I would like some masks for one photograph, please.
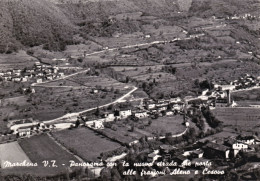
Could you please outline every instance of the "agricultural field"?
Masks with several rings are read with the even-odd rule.
[[[148,133],[148,136],[151,136],[151,134],[146,132],[139,131],[139,129],[135,128],[134,131],[130,131],[131,127],[130,125],[119,124],[117,123],[115,124],[113,124],[114,129],[117,129],[115,130],[114,130],[110,128],[106,128],[103,130],[102,131],[103,134],[112,139],[115,139],[122,143],[126,143],[127,144],[133,141],[140,139],[142,137],[146,136]]]
[[[34,136],[30,138],[19,140],[18,142],[22,149],[26,154],[31,161],[33,163],[37,163],[38,167],[26,167],[22,168],[20,167],[14,168],[14,169],[7,172],[7,173],[11,174],[13,170],[14,173],[29,173],[33,175],[42,176],[51,175],[55,175],[68,172],[67,167],[69,164],[69,160],[73,160],[77,162],[79,161],[71,154],[70,154],[64,150],[51,139],[48,135],[45,134],[37,136]],[[51,164],[51,160],[56,160],[55,164],[59,167],[48,167],[50,166],[44,167],[43,165],[43,161],[47,161]]]
[[[131,87],[126,87],[121,83],[118,82],[113,79],[109,82],[102,79],[102,78],[95,79],[96,85],[89,83],[91,82],[85,83],[93,88],[98,87],[103,89],[96,93],[92,93],[90,88],[83,86],[73,86],[74,82],[68,87],[58,87],[60,86],[54,88],[50,87],[35,87],[36,93],[29,96],[21,97],[22,102],[14,102],[3,107],[0,107],[2,113],[1,118],[9,120],[25,118],[33,118],[40,121],[43,121],[52,119],[57,118],[67,113],[74,112],[78,112],[90,108],[102,105],[113,101],[120,97],[124,94],[132,89]],[[90,78],[88,80],[94,82]]]
[[[104,46],[103,47],[113,48],[117,48],[122,47],[129,45],[134,45],[138,43],[143,43],[147,41],[141,37],[145,36],[140,32],[134,32],[136,33],[128,34],[124,34],[116,33],[112,36],[114,37],[95,37],[94,40],[96,43],[97,41],[99,45],[100,44]]]
[[[172,133],[172,135],[178,134],[183,132],[185,130],[185,126],[181,123],[183,123],[183,117],[180,115],[174,115],[176,116],[172,116],[168,117],[169,116],[160,117],[157,119],[152,120],[152,122],[150,126],[146,127],[145,128],[144,130],[151,133],[151,134],[155,135],[159,134],[161,135],[165,135],[165,133]]]
[[[260,125],[260,113],[259,108],[241,108],[237,107],[239,108],[219,108],[212,111],[216,118],[223,122],[224,126],[228,126],[232,128],[236,128],[238,127],[243,130],[245,131],[250,130],[257,132],[260,132],[259,123]]]
[[[147,82],[155,80],[157,82],[167,82],[176,80],[176,77],[173,75],[169,73],[160,72],[158,73],[149,73],[141,75],[131,77],[134,79],[138,81],[149,81]]]
[[[24,51],[18,51],[20,52],[9,54],[0,54],[0,71],[5,71],[9,69],[17,68],[21,68],[22,69],[26,67],[30,67],[34,65],[35,61],[37,61],[37,59],[29,55]]]
[[[153,119],[151,120],[150,118],[142,119],[136,122],[134,121],[129,120],[129,119],[122,121],[113,122],[111,128],[106,128],[101,132],[105,135],[113,139],[115,139],[121,142],[122,143],[129,143],[131,142],[139,139],[146,136],[148,137],[159,136],[157,135],[163,136],[167,133],[172,133],[172,135],[178,134],[184,131],[186,126],[182,125],[183,121],[183,120],[182,116],[174,116],[168,117],[164,116],[166,117],[160,117],[157,119]],[[149,122],[151,122],[150,126]]]
[[[20,163],[24,161],[24,160],[28,163],[32,163],[31,161],[23,150],[17,142],[12,142],[10,143],[0,144],[0,154],[1,168],[5,168],[4,162],[5,163],[7,161],[13,163]]]
[[[114,150],[120,147],[121,145],[106,138],[102,136],[87,128],[76,128],[78,129],[69,130],[65,130],[58,132],[54,132],[53,135],[60,143],[73,152],[78,155],[86,161],[96,161],[98,157],[99,157],[101,153]]]
[[[21,107],[30,105],[29,104],[26,100],[28,99],[24,96],[16,96],[18,97],[6,98],[2,99],[0,109],[0,119],[4,121],[1,121],[0,124],[0,133],[6,133],[8,130],[7,126],[9,121],[10,120],[15,119],[15,117],[19,115],[19,110],[17,110]]]
[[[232,93],[232,97],[236,102],[239,101],[244,102],[248,102],[252,104],[256,103],[256,104],[258,103],[259,105],[260,97],[260,90],[258,89],[252,89],[254,90],[242,91],[238,92],[234,92]]]
[[[124,89],[125,85],[121,83],[116,80],[111,78],[106,75],[102,74],[98,76],[91,76],[85,73],[81,73],[76,75],[65,79],[54,81],[56,80],[47,83],[41,84],[47,87],[49,86],[72,87],[70,88],[81,87],[90,89],[92,88],[99,87],[108,88],[121,89],[119,90]]]
[[[74,45],[70,45],[66,46],[66,50],[64,52],[65,54],[73,57],[78,57],[76,56],[82,57],[86,52],[86,54],[91,53],[95,51],[99,51],[103,48],[101,46],[91,41],[85,41],[85,43],[83,44]]]
[[[201,139],[198,141],[205,142],[206,140],[211,141],[218,140],[222,140],[229,137],[235,137],[239,135],[239,133],[235,131],[235,129],[229,127],[225,127],[224,126],[223,131],[220,132],[209,136]]]

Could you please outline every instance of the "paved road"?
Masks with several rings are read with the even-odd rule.
[[[90,108],[79,112],[71,113],[67,114],[63,116],[52,120],[46,121],[44,121],[44,123],[48,123],[48,124],[50,123],[62,121],[68,120],[72,122],[76,121],[78,116],[81,114],[91,111],[96,109],[96,107],[92,107],[94,108]],[[133,89],[121,97],[114,101],[110,103],[109,103],[99,106],[99,108],[106,107],[110,105],[122,102],[122,100],[123,100],[128,96],[132,94],[132,93],[138,89],[137,87],[133,87]]]
[[[89,56],[98,54],[103,53],[107,51],[113,51],[121,49],[136,48],[134,47],[138,48],[144,46],[146,46],[158,44],[170,43],[181,40],[187,40],[200,37],[204,36],[206,34],[197,34],[199,35],[194,35],[194,37],[189,37],[181,39],[182,38],[175,38],[172,40],[155,41],[148,43],[142,43],[131,45],[129,45],[117,48],[110,48],[100,51],[93,52],[88,54],[85,54],[85,56]]]
[[[76,75],[81,73],[85,73],[91,70],[90,69],[89,67],[88,69],[81,71],[68,75],[62,77],[54,80],[51,80],[40,83],[32,83],[31,86],[34,87],[61,87],[59,86],[45,86],[43,85],[50,82],[54,82],[59,80],[63,80]]]

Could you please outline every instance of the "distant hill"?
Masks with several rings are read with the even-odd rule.
[[[0,43],[0,52],[3,53],[10,52],[19,48],[23,45],[28,46],[34,46],[38,45],[45,44],[45,47],[54,50],[61,50],[64,46],[63,44],[68,41],[72,41],[72,34],[74,30],[74,26],[73,25],[59,8],[48,0],[23,0],[19,1],[15,0],[6,0],[4,1],[0,1]]]
[[[193,0],[189,12],[191,16],[209,17],[212,16],[223,17],[232,15],[237,14],[248,13],[259,12],[260,8],[260,1],[258,0]]]
[[[158,15],[170,12],[176,11],[180,8],[176,0],[5,0],[0,2],[0,53],[10,53],[24,46],[33,47],[31,46],[44,45],[44,49],[54,50],[56,51],[63,50],[67,44],[73,44],[73,34],[79,33],[78,30],[77,23],[83,20],[94,21],[106,18],[111,15],[114,15],[118,13],[133,12],[141,11],[142,12]]]
[[[180,11],[187,12],[192,16],[208,17],[213,15],[218,16],[223,16],[251,12],[259,10],[259,0],[170,0],[0,0],[0,53],[10,53],[24,47],[29,47],[41,45],[46,49],[57,51],[64,50],[66,45],[75,43],[73,40],[73,35],[78,34],[89,35],[88,31],[92,35],[102,36],[111,35],[115,30],[120,29],[124,33],[131,33],[140,30],[140,22],[135,21],[131,22],[122,21],[114,23],[112,26],[106,27],[106,22],[109,16],[124,13],[141,12],[145,15],[149,15],[165,17],[171,13]],[[97,22],[101,23],[101,26],[95,23]]]
[[[178,11],[179,7],[177,0],[52,0],[56,2],[57,6],[61,7],[68,16],[75,18],[83,18],[89,20],[94,20],[97,18],[101,18],[120,13],[133,12],[142,12],[151,14],[155,15],[159,15],[171,12]]]

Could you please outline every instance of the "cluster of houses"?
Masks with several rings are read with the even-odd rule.
[[[213,90],[209,90],[207,89],[203,91],[201,95],[195,98],[189,97],[186,98],[186,102],[188,102],[188,104],[199,103],[202,105],[208,105],[212,108],[225,107],[234,107],[238,105],[231,98],[231,92],[234,91],[238,90],[247,89],[257,86],[259,86],[259,77],[257,78],[248,74],[245,74],[245,76],[239,78],[239,79],[232,81],[228,85],[214,84],[214,88]]]
[[[55,129],[55,125],[46,125],[43,123],[35,123],[32,127],[31,125],[29,126],[22,127],[18,129],[13,133],[20,137],[28,137],[34,134],[35,133],[43,132]]]
[[[231,82],[230,85],[233,85],[235,90],[244,89],[249,88],[255,86],[259,86],[259,82],[258,78],[255,78],[254,76],[247,74],[245,76],[241,77],[238,79]]]
[[[154,150],[154,151],[148,154],[148,161],[152,163],[157,162],[170,163],[174,166],[183,168],[188,165],[189,168],[216,168],[216,164],[212,163],[212,159],[217,160],[222,160],[227,161],[233,158],[237,157],[239,152],[255,152],[254,147],[260,144],[260,140],[255,136],[249,135],[251,136],[245,135],[240,135],[236,137],[230,137],[225,139],[219,140],[214,140],[208,141],[204,139],[204,140],[199,141],[194,145],[185,149],[179,149],[173,146],[169,145],[161,145],[158,150]],[[174,164],[175,161],[175,166]]]
[[[236,15],[230,17],[229,16],[225,18],[227,19],[236,20],[241,19],[245,19],[252,20],[260,18],[260,16],[252,15],[249,13],[247,13],[243,15],[238,15],[234,14]]]
[[[100,115],[100,119],[96,117],[92,118],[89,116],[82,116],[81,119],[86,120],[86,125],[95,129],[100,129],[104,128],[104,122],[108,122],[113,121],[116,119],[125,119],[129,117],[133,117],[135,119],[142,119],[148,117],[154,118],[156,116],[168,116],[173,115],[173,114],[182,112],[185,106],[184,107],[184,102],[179,98],[171,98],[173,99],[163,100],[159,100],[155,101],[151,99],[144,99],[143,102],[142,106],[134,107],[129,107],[117,108],[115,109],[111,112],[106,112]]]
[[[46,132],[54,130],[71,129],[69,128],[75,127],[75,124],[73,123],[65,123],[49,124],[45,124],[41,122],[42,123],[36,122],[32,122],[34,123],[27,126],[23,126],[15,130],[14,130],[13,134],[17,136],[18,137],[29,137],[35,134],[42,133],[42,132]]]
[[[0,77],[1,77],[3,81],[22,82],[27,82],[31,80],[36,81],[34,82],[40,83],[44,81],[45,80],[52,80],[56,78],[60,78],[60,77],[64,76],[64,72],[59,71],[59,67],[43,64],[39,63],[41,62],[36,62],[34,66],[29,68],[20,69],[16,68],[17,69],[8,70],[4,72],[0,72]]]

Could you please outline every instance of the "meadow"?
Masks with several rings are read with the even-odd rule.
[[[75,163],[79,161],[71,154],[62,148],[57,144],[46,134],[42,134],[25,139],[20,139],[18,142],[21,147],[31,161],[33,163],[37,163],[39,167],[31,167],[29,172],[34,175],[54,175],[58,174],[65,173],[68,171],[69,161],[74,159]],[[23,172],[25,168],[19,169],[21,168],[17,168],[17,172]],[[49,165],[46,167],[44,167],[44,161],[48,161]],[[55,161],[55,165],[57,165],[57,167],[52,167],[53,161],[54,159]]]
[[[96,161],[100,155],[101,153],[114,150],[120,147],[121,145],[106,138],[87,128],[76,128],[78,129],[69,130],[65,130],[58,132],[54,132],[53,135],[60,143],[73,152],[78,155],[86,161]]]

